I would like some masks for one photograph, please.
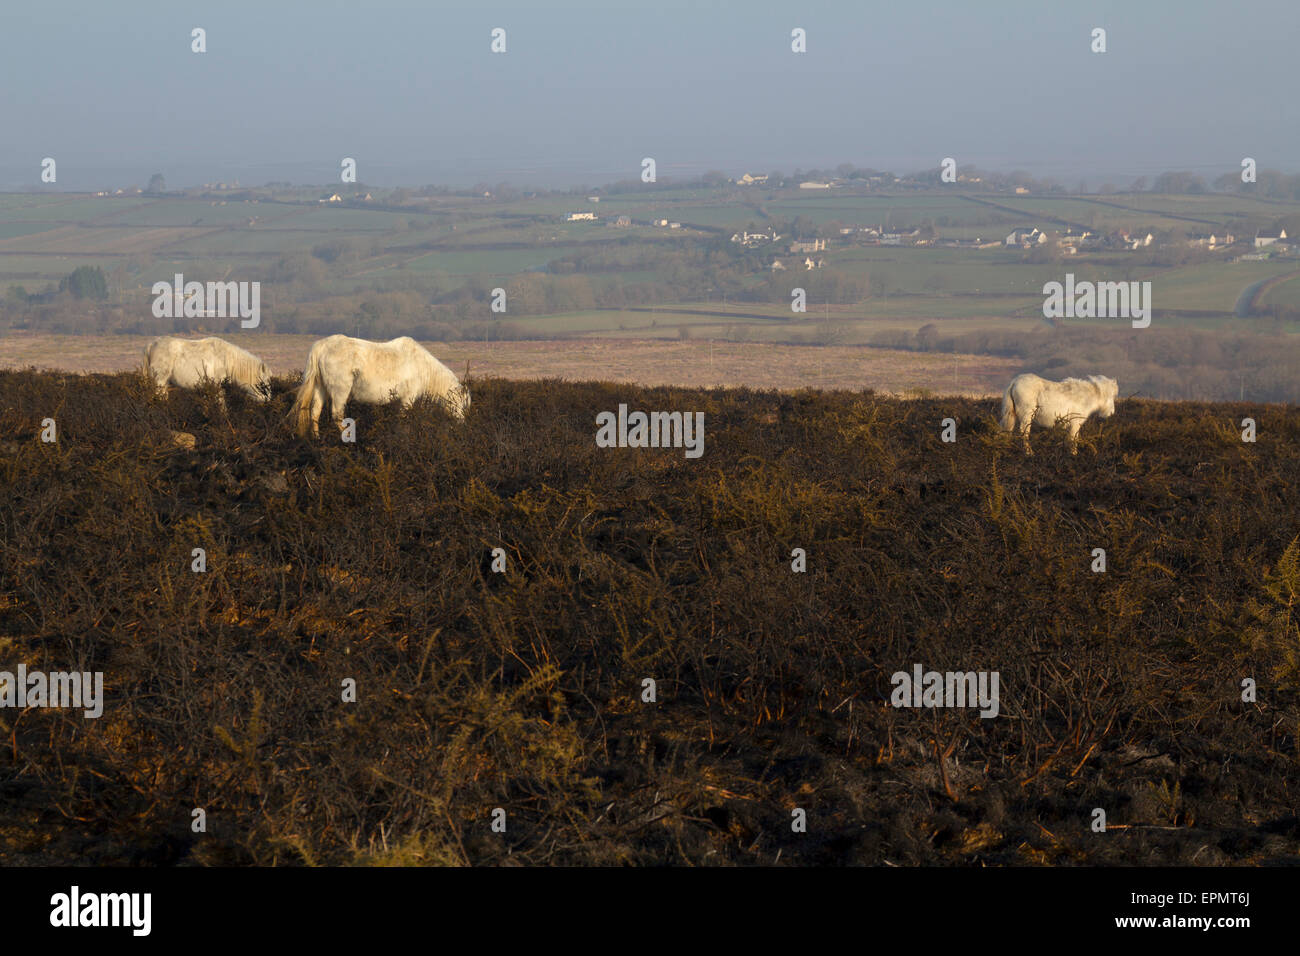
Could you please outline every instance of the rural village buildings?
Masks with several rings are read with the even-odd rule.
[[[1115,245],[1132,250],[1150,246],[1154,239],[1154,235],[1150,232],[1132,234],[1127,230],[1121,230],[1109,237]]]
[[[747,247],[751,247],[775,242],[782,238],[773,229],[750,233],[746,230],[732,235],[730,241],[740,243]]]
[[[1047,235],[1036,227],[1020,227],[1008,234],[1004,241],[1006,246],[1014,246],[1018,245],[1024,248],[1029,248],[1034,245],[1045,243],[1047,239]]]
[[[815,239],[810,241],[795,241],[791,243],[789,249],[790,253],[808,253],[822,251],[826,248],[826,239]]]
[[[822,267],[825,264],[823,259],[816,259],[806,256],[801,261],[797,259],[792,260],[792,264],[801,266],[807,271]],[[774,259],[768,268],[771,272],[786,271],[788,267],[779,259]]]

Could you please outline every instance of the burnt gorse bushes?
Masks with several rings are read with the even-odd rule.
[[[293,386],[280,380],[267,406],[231,391],[223,408],[209,389],[153,400],[138,377],[0,372],[0,669],[103,671],[105,708],[97,720],[54,708],[0,709],[0,859],[31,862],[164,863],[771,863],[868,863],[1255,862],[1294,854],[1300,842],[1289,794],[1296,782],[1293,590],[1300,418],[1292,408],[1120,401],[1114,418],[1085,425],[1075,459],[1057,436],[1035,436],[1033,460],[996,428],[994,401],[885,399],[869,394],[642,388],[593,383],[478,381],[464,423],[430,403],[356,408],[356,443],[299,440],[285,422]],[[698,459],[677,448],[599,447],[597,415],[620,406],[701,413],[708,436]],[[891,674],[927,671],[998,675],[996,717],[969,708],[891,705]],[[1090,830],[1094,807],[1127,829]],[[1241,441],[1243,417],[1258,419],[1256,442]],[[942,419],[956,422],[956,442],[939,439]],[[57,422],[57,440],[40,440],[45,418]]]

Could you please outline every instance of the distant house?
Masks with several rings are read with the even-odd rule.
[[[566,217],[566,221],[574,222],[575,221],[593,221],[597,218],[595,214],[590,212],[571,212]]]
[[[1027,248],[1037,244],[1041,244],[1047,242],[1047,235],[1035,227],[1022,227],[1014,230],[1004,240],[1005,246],[1014,246],[1018,245]]]
[[[1068,228],[1065,232],[1060,235],[1059,240],[1061,243],[1071,245],[1077,247],[1087,243],[1091,238],[1093,234],[1087,230],[1076,231]]]
[[[746,172],[741,178],[734,181],[738,185],[749,185],[762,184],[768,181],[768,175],[763,175],[755,176]]]
[[[680,229],[683,225],[679,222],[669,222],[669,229]]]
[[[587,201],[594,203],[598,203],[600,200],[600,196],[587,196]]]
[[[791,254],[816,252],[823,251],[826,247],[826,239],[815,239],[810,241],[795,241],[790,244],[789,250]]]
[[[812,257],[805,257],[803,261],[804,268],[809,271],[823,266],[825,260],[819,259],[814,260]]]
[[[337,193],[327,193],[319,199],[319,203],[336,203],[342,201],[342,197]]]
[[[1193,234],[1188,236],[1189,246],[1212,249],[1222,246],[1230,245],[1235,241],[1235,237],[1226,232],[1215,233]]]
[[[1155,236],[1150,232],[1131,233],[1127,230],[1120,230],[1108,237],[1108,242],[1112,245],[1117,245],[1124,249],[1134,250],[1151,245]]]
[[[732,235],[731,241],[750,247],[774,242],[780,239],[780,235],[773,230],[751,233],[746,230]]]
[[[1258,249],[1272,245],[1280,240],[1285,240],[1287,236],[1285,229],[1275,231],[1269,230],[1258,232],[1254,240],[1254,247]]]
[[[832,187],[830,183],[811,181],[806,181],[799,184],[799,189],[828,189]]]
[[[630,227],[631,223],[630,217],[626,215],[618,215],[614,221],[614,227]]]
[[[769,267],[770,270],[774,272],[777,271],[784,271],[786,268],[779,259],[773,261]]]
[[[1029,190],[1028,188],[1021,186],[1017,186],[1014,191],[1016,195],[1023,195],[1028,194]]]
[[[669,223],[668,219],[663,218],[653,220],[653,225],[657,227],[667,227]]]

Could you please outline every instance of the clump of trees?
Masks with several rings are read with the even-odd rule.
[[[76,299],[89,299],[101,301],[108,299],[108,283],[106,274],[98,266],[81,266],[76,269],[67,277],[60,282],[59,289],[71,293]]]

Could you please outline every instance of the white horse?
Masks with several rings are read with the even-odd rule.
[[[147,376],[152,379],[159,394],[165,397],[169,385],[193,389],[205,380],[221,383],[229,381],[264,403],[270,399],[270,373],[265,363],[255,355],[219,338],[186,339],[164,336],[153,340],[146,348],[144,368]],[[219,399],[224,405],[224,394],[219,392]]]
[[[1026,454],[1033,455],[1028,439],[1031,424],[1049,427],[1059,423],[1066,427],[1071,454],[1077,454],[1077,437],[1084,422],[1094,413],[1105,419],[1115,414],[1115,402],[1118,396],[1118,385],[1114,379],[1098,375],[1090,376],[1086,379],[1069,378],[1059,382],[1050,381],[1033,374],[1021,374],[1014,378],[1005,391],[1002,402],[1000,425],[1006,431],[1018,431],[1023,441]]]
[[[290,415],[300,436],[319,436],[318,425],[325,401],[329,400],[333,421],[342,430],[345,406],[349,399],[368,404],[382,404],[397,398],[407,409],[422,395],[445,403],[453,415],[463,420],[470,403],[469,393],[452,371],[411,338],[401,337],[388,342],[373,342],[336,334],[315,343],[310,350],[303,379]]]

